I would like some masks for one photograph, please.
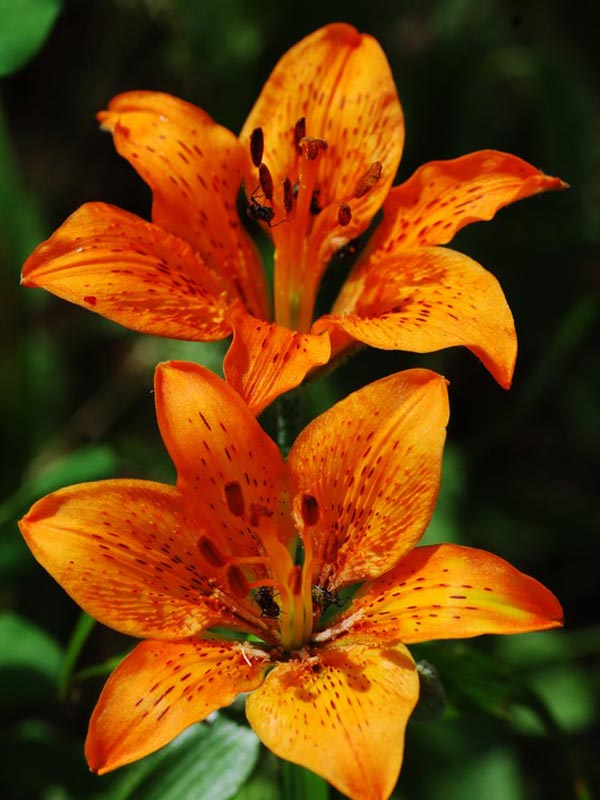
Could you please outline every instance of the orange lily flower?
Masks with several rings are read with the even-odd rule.
[[[487,552],[450,545],[414,548],[428,523],[437,497],[448,404],[445,379],[427,370],[411,370],[384,378],[354,393],[313,421],[295,441],[286,462],[234,389],[199,365],[174,361],[157,367],[155,386],[157,414],[162,437],[177,468],[177,486],[138,480],[110,480],[64,488],[38,501],[19,525],[35,557],[90,615],[121,632],[144,639],[110,676],[91,719],[85,750],[91,768],[101,774],[154,752],[190,725],[247,691],[246,716],[257,735],[276,755],[309,768],[355,800],[382,800],[390,795],[400,771],[405,727],[419,696],[418,674],[406,644],[427,640],[546,629],[561,625],[562,611],[556,599],[544,586]],[[365,581],[351,603],[328,621],[322,614],[345,586]],[[209,630],[216,627],[252,634],[252,641],[232,640]]]
[[[284,55],[267,81],[238,138],[193,105],[161,93],[138,91],[118,95],[99,116],[103,127],[112,132],[117,151],[130,162],[153,191],[152,224],[116,207],[97,202],[84,205],[31,254],[23,269],[23,284],[41,287],[133,329],[166,337],[204,341],[235,335],[224,366],[227,377],[256,413],[356,340],[380,348],[426,352],[461,344],[473,351],[505,389],[510,386],[516,354],[516,337],[511,313],[495,277],[465,255],[443,247],[467,223],[491,219],[498,209],[521,198],[567,185],[511,155],[485,150],[455,160],[431,162],[417,171],[408,181],[390,191],[403,149],[404,119],[388,63],[377,41],[346,24],[331,24],[306,37]],[[324,271],[335,253],[346,253],[382,207],[384,220],[347,281],[330,314],[313,322],[315,298]],[[272,314],[260,257],[238,218],[236,199],[243,175],[249,213],[272,237],[275,249],[274,310]]]

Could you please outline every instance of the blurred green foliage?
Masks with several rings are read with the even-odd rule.
[[[522,0],[372,0],[368,3],[291,4],[265,0],[97,0],[60,3],[4,0],[0,3],[0,72],[21,69],[3,80],[0,101],[0,346],[3,461],[0,476],[0,709],[5,723],[0,737],[0,797],[57,800],[96,797],[199,797],[277,800],[282,786],[318,796],[309,776],[285,771],[240,723],[239,710],[197,727],[149,760],[102,779],[89,775],[81,751],[87,720],[110,664],[132,642],[97,625],[83,631],[75,606],[32,559],[14,523],[35,498],[62,484],[105,477],[129,476],[170,481],[174,478],[155,425],[151,390],[154,364],[168,358],[187,358],[220,369],[224,345],[196,345],[138,336],[52,297],[18,287],[19,267],[26,255],[82,202],[103,199],[147,217],[150,197],[144,186],[96,127],[95,114],[118,91],[141,88],[167,91],[200,105],[222,123],[238,130],[276,59],[300,37],[326,22],[343,19],[378,37],[389,57],[406,114],[407,143],[398,178],[404,179],[421,163],[489,147],[513,152],[571,183],[571,191],[536,198],[502,211],[492,224],[471,226],[460,233],[454,245],[493,271],[503,285],[517,321],[521,350],[513,389],[505,394],[467,351],[453,350],[428,356],[364,351],[307,390],[298,401],[307,420],[356,387],[392,371],[420,364],[439,370],[451,380],[452,415],[440,503],[425,541],[458,541],[492,550],[550,586],[564,603],[567,629],[543,634],[421,645],[414,654],[436,666],[448,702],[441,721],[409,724],[405,764],[395,797],[416,800],[540,800],[551,797],[588,800],[599,781],[600,644],[598,578],[600,550],[600,408],[599,355],[600,125],[599,3]],[[63,699],[58,686],[72,674]]]

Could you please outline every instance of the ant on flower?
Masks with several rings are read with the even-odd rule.
[[[283,222],[287,221],[287,217],[274,225],[272,221],[275,215],[275,212],[272,206],[273,194],[274,189],[272,176],[268,168],[264,163],[259,163],[259,183],[251,194],[249,204],[246,211],[249,218],[253,219],[254,221],[267,223],[269,227],[275,227]],[[288,205],[286,187],[284,185],[284,204],[287,211]],[[259,201],[259,198],[268,202],[272,205],[266,205]],[[257,194],[261,189],[261,195]]]
[[[260,187],[260,183],[251,195],[249,204],[246,210],[247,216],[257,222],[266,222],[271,227],[275,227],[272,223],[275,212],[271,206],[264,205],[259,202],[256,197],[256,194]]]

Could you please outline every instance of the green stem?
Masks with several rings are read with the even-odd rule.
[[[67,694],[72,678],[74,669],[84,645],[96,624],[94,619],[84,612],[82,612],[79,617],[65,651],[61,666],[59,681],[59,696],[64,700]]]

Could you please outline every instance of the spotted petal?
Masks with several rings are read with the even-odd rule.
[[[128,160],[153,191],[153,222],[188,242],[214,270],[219,272],[239,292],[250,311],[262,317],[268,313],[266,286],[258,253],[238,219],[236,199],[241,184],[243,149],[234,134],[216,123],[202,110],[184,101],[163,93],[143,91],[134,91],[119,95],[110,102],[108,110],[98,114],[104,128],[112,132],[117,151]]]
[[[294,534],[284,505],[286,481],[285,465],[278,448],[263,430],[238,393],[206,368],[188,362],[169,362],[157,368],[155,384],[157,415],[163,440],[177,469],[178,477],[177,484],[183,494],[192,498],[201,519],[211,518],[216,540],[224,551],[239,556],[257,556],[276,538],[286,544]]]
[[[426,370],[408,370],[377,381],[352,394],[316,419],[300,435],[292,447],[288,458],[295,520],[307,547],[311,547],[316,583],[331,588],[377,576],[390,569],[417,543],[426,528],[434,508],[439,486],[442,452],[448,415],[447,383],[441,376]]]
[[[205,640],[185,640],[177,642],[145,642],[137,646],[112,674],[106,684],[91,718],[85,747],[86,757],[92,771],[102,774],[144,757],[168,743],[187,727],[205,718],[214,711],[229,704],[241,692],[250,691],[261,684],[268,662],[264,653],[248,644]]]
[[[317,320],[313,326],[313,333],[328,330],[335,334],[338,330],[372,346],[387,350],[397,349],[423,353],[458,345],[464,345],[475,354],[504,389],[510,387],[516,358],[517,342],[512,315],[499,284],[493,275],[467,256],[447,248],[437,247],[423,247],[412,250],[392,252],[377,262],[366,261],[349,278],[333,308],[333,313]]]
[[[392,644],[400,641],[407,644],[438,639],[466,638],[489,633],[510,634],[554,628],[562,624],[563,616],[560,604],[551,592],[534,579],[520,572],[502,559],[485,551],[453,545],[438,545],[415,549],[393,570],[361,588],[339,625],[341,632],[351,628],[354,636],[362,636],[369,642],[374,637],[383,643]]]
[[[145,481],[110,480],[72,486],[53,493],[38,501],[20,523],[21,530],[35,557],[85,611],[104,624],[126,634],[142,638],[173,639],[190,636],[210,626],[217,625],[259,632],[264,627],[238,569],[231,569],[223,559],[219,560],[210,518],[199,519],[175,487]]]
[[[248,697],[246,709],[251,726],[265,745],[280,757],[301,765],[317,773],[353,800],[386,800],[392,792],[402,764],[404,735],[407,721],[418,698],[419,684],[413,660],[403,646],[378,648],[356,644],[340,645],[325,647],[302,659],[279,664],[269,673],[263,685]]]
[[[277,397],[300,384],[308,373],[317,366],[327,363],[331,354],[328,334],[315,335],[296,332],[272,323],[264,322],[249,315],[238,303],[230,312],[228,317],[235,335],[224,362],[224,373],[229,384],[234,387],[244,399],[252,412],[257,415]]]
[[[48,240],[37,247],[23,267],[23,285],[41,287],[60,297],[89,309],[134,330],[172,338],[200,341],[222,339],[231,332],[225,317],[227,309],[237,293],[203,262],[187,243],[160,228],[116,207],[101,203],[88,203],[75,212]]]
[[[492,219],[498,210],[511,203],[541,192],[566,188],[566,184],[558,178],[548,176],[518,157],[498,151],[484,150],[451,160],[430,162],[422,166],[404,183],[392,189],[384,205],[384,218],[370,242],[371,259],[375,262],[385,258],[386,254],[399,248],[409,249],[421,245],[440,245],[451,241],[457,231],[470,223]]]

